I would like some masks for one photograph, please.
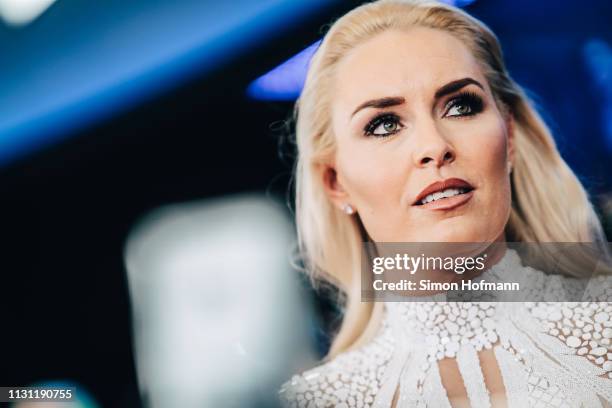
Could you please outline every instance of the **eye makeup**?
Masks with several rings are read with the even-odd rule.
[[[445,104],[444,111],[444,116],[457,117],[472,116],[484,111],[484,101],[482,97],[474,92],[467,91],[463,91],[454,96]],[[450,116],[449,113],[454,107],[462,107],[468,109],[457,110],[458,113]]]
[[[396,133],[402,129],[403,127],[400,122],[400,119],[398,115],[392,112],[381,112],[368,122],[364,128],[364,136],[386,137]],[[385,133],[376,132],[380,127]]]
[[[472,91],[462,91],[450,97],[443,107],[443,117],[456,118],[474,116],[480,113],[484,110],[485,104],[484,99],[479,95]],[[404,126],[401,123],[400,118],[395,112],[380,112],[366,124],[363,130],[364,135],[369,137],[372,136],[380,138],[390,136],[402,130]]]

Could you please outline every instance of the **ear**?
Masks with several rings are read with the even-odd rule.
[[[324,188],[327,195],[332,202],[339,210],[344,211],[345,204],[350,204],[350,197],[343,187],[339,180],[338,174],[334,165],[330,163],[321,164],[320,172]]]

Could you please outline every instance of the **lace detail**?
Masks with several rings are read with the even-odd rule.
[[[494,351],[502,376],[503,381],[506,392],[509,408],[518,408],[523,406],[528,394],[527,378],[525,374],[526,369],[513,354],[517,352],[512,353],[503,347],[496,347]]]
[[[457,363],[465,385],[470,402],[472,407],[477,408],[488,408],[491,406],[488,392],[486,388],[477,353],[475,349],[471,347],[465,347],[457,354]]]
[[[490,401],[477,354],[484,349],[492,349],[501,372],[509,407],[601,407],[601,400],[612,401],[612,304],[607,302],[462,302],[386,302],[386,312],[382,327],[375,339],[362,348],[342,354],[329,362],[292,378],[279,392],[285,407],[390,407],[397,393],[397,407],[451,407],[440,377],[438,361],[447,358],[456,358],[472,407],[490,407]],[[526,278],[531,284],[533,299],[537,293],[550,300],[550,292],[568,290],[561,276],[547,277],[543,272],[521,265],[520,258],[515,251],[509,249],[503,259],[490,270],[490,278],[503,274],[513,274],[519,279]],[[603,299],[608,295],[611,277],[588,289],[588,299]]]
[[[449,402],[446,391],[443,386],[440,375],[438,364],[432,364],[425,382],[424,392],[428,399],[428,404],[433,407],[444,408],[452,408]]]
[[[490,349],[498,339],[496,331],[495,314],[496,304],[491,302],[470,303],[442,302],[408,302],[387,304],[387,308],[393,310],[401,320],[401,324],[405,325],[409,331],[421,334],[428,345],[428,359],[432,361],[455,357],[461,346],[469,344],[478,351],[484,348]]]
[[[534,407],[549,407],[570,408],[566,400],[566,397],[558,386],[552,384],[544,378],[533,373],[531,373],[527,378],[528,383],[527,387],[529,395],[528,398],[529,406]]]
[[[373,403],[377,393],[387,365],[394,350],[393,338],[389,333],[388,327],[383,327],[379,336],[367,345],[359,349],[344,353],[327,363],[296,376],[282,386],[280,393],[281,401],[284,406],[297,408],[332,407],[370,407]]]
[[[541,321],[541,331],[558,339],[570,348],[567,352],[571,355],[582,356],[602,370],[589,370],[594,374],[612,378],[612,305],[604,302],[592,303],[587,302],[579,303],[568,303],[560,305],[553,303],[541,303],[535,304],[531,303],[527,305],[528,309]],[[567,360],[577,362],[571,365],[581,364],[577,361],[585,362],[583,358],[579,359],[571,358]]]

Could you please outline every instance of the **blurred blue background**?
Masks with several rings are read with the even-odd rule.
[[[7,329],[2,339],[0,385],[27,385],[44,379],[67,378],[84,385],[101,405],[133,407],[141,404],[134,365],[129,301],[122,252],[124,243],[136,219],[160,205],[245,192],[261,192],[277,202],[285,200],[292,164],[290,149],[285,149],[283,121],[289,117],[294,99],[299,94],[308,57],[326,25],[361,2],[355,1],[294,0],[177,1],[161,0],[107,1],[50,0],[30,22],[24,14],[15,19],[15,4],[30,2],[0,0],[0,131],[0,215],[3,283],[2,318]],[[500,39],[511,75],[529,91],[552,129],[564,157],[587,186],[610,234],[612,191],[612,3],[608,0],[570,1],[480,0],[456,2],[491,27]],[[328,345],[327,329],[338,321],[325,299],[315,298],[322,318],[311,332],[322,354]],[[56,318],[65,321],[58,329]]]

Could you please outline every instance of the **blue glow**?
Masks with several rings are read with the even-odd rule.
[[[55,387],[60,388],[75,388],[75,394],[73,397],[73,401],[68,404],[71,408],[99,408],[100,406],[86,389],[83,385],[70,380],[50,380],[48,381],[40,381],[30,385],[32,387],[47,387],[51,388]]]
[[[606,145],[609,151],[612,152],[612,49],[605,41],[598,39],[593,39],[584,44],[583,53],[587,66],[589,69],[596,85],[602,91],[604,103],[601,113],[602,127],[605,139]]]
[[[309,62],[321,41],[319,40],[270,71],[253,81],[247,89],[247,95],[252,98],[257,100],[276,101],[291,101],[298,98],[304,84],[307,72]],[[467,6],[476,0],[444,0],[442,2],[460,7]]]
[[[299,96],[304,84],[308,67],[310,60],[321,42],[321,39],[277,67],[252,82],[248,87],[247,92],[250,97],[261,100],[295,100]]]
[[[132,1],[107,0],[103,2],[60,2],[33,24],[13,31],[0,27],[9,39],[1,43],[2,61],[0,70],[0,165],[4,165],[26,153],[66,137],[72,130],[101,119],[126,108],[222,63],[228,58],[279,32],[279,21],[284,25],[293,24],[304,15],[330,3],[324,0],[250,0],[216,1],[186,0],[181,2],[136,0]]]
[[[464,7],[469,5],[475,2],[475,0],[440,0],[441,2],[452,5],[458,7]]]

